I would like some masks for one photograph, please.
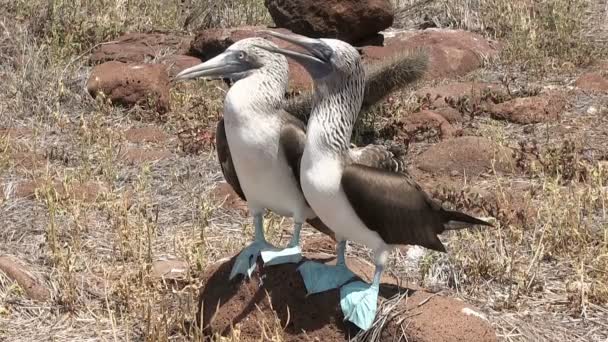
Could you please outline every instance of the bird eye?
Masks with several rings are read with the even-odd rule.
[[[241,51],[238,56],[239,59],[241,60],[245,59],[245,55],[246,56],[244,52]]]

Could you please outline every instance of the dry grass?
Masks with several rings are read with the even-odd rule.
[[[125,110],[112,107],[102,99],[92,100],[83,89],[90,68],[84,63],[89,49],[126,31],[171,30],[269,22],[261,1],[234,0],[229,2],[124,0],[38,1],[1,1],[0,12],[9,14],[0,19],[0,242],[0,250],[27,263],[53,296],[48,302],[31,302],[20,288],[0,272],[0,338],[10,341],[199,340],[201,335],[193,328],[199,272],[212,263],[239,250],[252,235],[251,222],[237,211],[221,207],[208,196],[221,177],[214,153],[207,148],[198,154],[185,153],[184,141],[177,138],[180,132],[209,131],[221,111],[222,90],[217,83],[195,82],[177,85],[172,94],[172,112],[162,118],[141,109]],[[539,149],[523,174],[515,177],[492,175],[476,183],[500,199],[499,206],[487,214],[497,218],[497,229],[459,233],[457,238],[447,238],[450,255],[426,254],[414,267],[396,252],[389,268],[406,280],[444,289],[483,308],[503,340],[605,340],[608,336],[608,220],[606,214],[608,170],[599,153],[587,159],[589,150],[606,151],[602,138],[608,125],[606,112],[585,114],[590,104],[602,109],[608,102],[605,96],[574,97],[573,109],[561,121],[579,129],[567,138],[574,143],[566,146],[556,127],[543,127],[536,137]],[[581,38],[592,31],[583,16],[590,7],[583,0],[544,2],[490,0],[473,2],[440,0],[419,6],[426,11],[439,7],[447,18],[445,25],[475,29],[497,37],[506,44],[503,63],[538,68],[543,65],[585,64],[602,49]],[[164,282],[153,278],[152,262],[167,256],[185,260],[191,266],[181,280]],[[524,135],[517,127],[475,119],[482,133],[515,148]],[[173,136],[167,142],[139,144],[127,142],[124,132],[129,128],[154,125]],[[524,194],[536,212],[521,224],[504,213],[521,203],[509,196],[514,183],[530,185]],[[156,162],[132,164],[123,159],[124,151],[133,146],[169,150],[172,156]],[[269,237],[274,242],[287,241],[281,230],[291,222],[268,215]],[[465,192],[446,194],[443,199],[461,207],[483,206],[483,199],[468,199]],[[277,322],[261,322],[261,339],[280,340]],[[21,183],[34,180],[39,185],[34,199],[16,197]],[[101,190],[88,199],[78,195],[78,184],[101,183]],[[217,340],[240,341],[238,329],[232,336]],[[367,256],[367,250],[354,246],[351,252]],[[11,127],[11,134],[1,131]]]

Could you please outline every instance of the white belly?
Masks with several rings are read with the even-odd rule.
[[[268,209],[282,216],[292,217],[301,222],[305,219],[316,217],[311,209],[307,206],[303,195],[300,191],[295,178],[284,157],[283,152],[279,150],[279,136],[280,122],[276,121],[271,126],[255,127],[261,121],[253,119],[247,124],[230,125],[226,122],[226,131],[234,165],[242,188],[251,211],[258,212]]]
[[[367,228],[350,205],[341,187],[342,167],[338,159],[331,156],[318,153],[309,153],[305,151],[302,163],[301,175],[302,189],[312,209],[325,224],[336,233],[337,237],[363,244],[374,250],[381,250],[386,249],[386,245],[377,233]]]

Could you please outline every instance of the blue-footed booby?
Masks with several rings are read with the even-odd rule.
[[[261,38],[248,38],[236,42],[221,54],[203,63],[184,70],[175,76],[175,81],[199,77],[220,78],[230,78],[234,83],[225,95],[223,120],[217,127],[217,151],[224,177],[239,195],[246,200],[254,219],[255,240],[238,255],[230,275],[231,279],[238,274],[251,275],[257,263],[257,257],[261,255],[266,265],[301,261],[300,231],[305,220],[315,219],[316,215],[307,204],[299,186],[299,162],[305,142],[305,128],[303,123],[282,109],[284,97],[288,86],[288,63],[284,56],[271,53],[256,46],[276,47],[273,43]],[[265,240],[263,225],[263,215],[266,208],[282,216],[293,217],[295,230],[287,249],[277,249]],[[317,220],[315,226],[323,230],[322,224]]]
[[[258,253],[263,259],[268,265],[300,260],[299,238],[302,212],[310,216],[309,206],[302,207],[301,189],[299,185],[299,164],[305,140],[305,124],[281,108],[287,108],[301,117],[308,117],[311,103],[310,97],[305,95],[302,99],[281,103],[287,87],[288,67],[286,59],[257,48],[253,45],[273,47],[272,43],[260,38],[248,38],[233,44],[225,52],[206,62],[183,71],[176,76],[176,81],[200,77],[229,79],[236,88],[229,90],[225,101],[224,118],[218,122],[216,133],[216,147],[223,175],[242,200],[247,200],[254,217],[256,241],[239,255],[231,273],[231,279],[238,274],[250,275],[255,267]],[[392,90],[418,79],[426,68],[426,55],[408,55],[368,68],[366,84],[368,88],[367,105],[371,106]],[[288,249],[277,250],[265,242],[260,206],[288,216],[294,216],[294,235]],[[287,194],[296,205],[285,212],[285,206],[290,206],[283,197],[271,198],[274,186],[284,186],[283,194]],[[317,217],[307,219],[308,223],[326,235],[334,235]],[[370,151],[383,150],[371,146],[358,150],[363,155],[371,155]],[[282,176],[283,182],[269,184],[269,179]],[[250,158],[259,158],[258,163],[250,163]],[[267,181],[263,184],[257,183],[260,177]],[[297,218],[295,212],[301,213]],[[240,179],[249,176],[247,180]]]
[[[367,155],[363,164],[362,155],[349,147],[354,125],[363,101],[364,87],[364,72],[359,53],[350,45],[342,41],[333,39],[314,39],[296,35],[286,35],[270,31],[269,34],[297,45],[305,49],[306,53],[286,49],[264,48],[290,57],[303,66],[313,78],[315,92],[312,111],[307,127],[306,142],[300,165],[300,183],[306,199],[320,219],[334,232],[338,242],[337,247],[338,265],[328,266],[307,262],[299,268],[309,293],[340,287],[341,305],[345,318],[365,330],[370,329],[375,317],[380,280],[390,250],[396,245],[418,245],[445,253],[445,247],[437,236],[446,230],[462,228],[474,225],[492,225],[486,222],[463,213],[444,209],[427,195],[411,177],[401,168],[390,171],[383,167],[388,155],[378,153],[371,164]],[[371,285],[360,281],[343,284],[350,272],[344,262],[344,248],[347,239],[367,246],[373,250],[376,268]]]

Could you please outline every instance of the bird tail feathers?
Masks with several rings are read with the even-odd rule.
[[[444,213],[447,222],[444,227],[448,230],[456,230],[470,227],[473,225],[489,226],[492,227],[494,226],[488,222],[457,211],[453,211],[446,210]]]

